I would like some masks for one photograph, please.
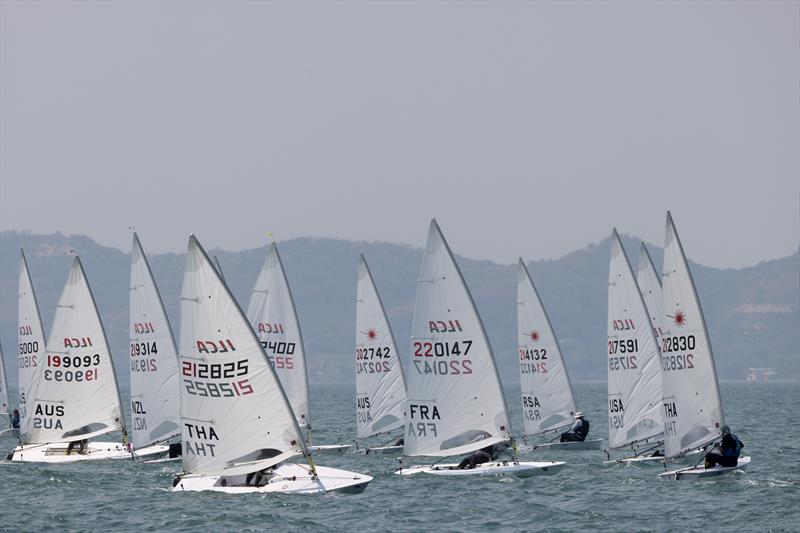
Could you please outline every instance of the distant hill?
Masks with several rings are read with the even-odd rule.
[[[353,381],[353,352],[356,276],[359,251],[365,254],[386,307],[403,355],[407,355],[416,277],[422,252],[419,248],[379,242],[358,242],[330,239],[300,238],[278,243],[295,299],[309,358],[309,369],[311,381]],[[721,379],[743,379],[749,367],[774,367],[782,379],[800,379],[800,253],[742,269],[717,269],[691,264],[704,309]],[[19,248],[25,248],[46,331],[52,322],[54,308],[64,284],[71,259],[69,250],[79,251],[103,318],[123,383],[127,383],[129,254],[99,245],[86,236],[45,235],[8,231],[0,233],[0,336],[11,383],[16,381],[15,357]],[[529,267],[561,341],[571,375],[577,380],[605,380],[605,326],[609,239],[553,260],[530,262]],[[515,358],[516,342],[516,266],[457,257],[483,319],[505,382],[517,381]],[[235,252],[216,250],[231,289],[244,308],[266,253],[266,247]],[[179,328],[178,298],[184,263],[182,254],[160,254],[149,257],[175,331]],[[639,240],[623,235],[623,242],[634,267],[638,260]],[[654,262],[660,266],[663,250],[650,246]],[[147,235],[140,235],[147,250]]]

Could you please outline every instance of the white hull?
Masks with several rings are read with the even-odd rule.
[[[152,445],[144,448],[138,449],[134,451],[134,456],[136,459],[151,458],[158,456],[165,455],[169,453],[169,445],[162,445]]]
[[[68,443],[51,443],[44,445],[37,444],[18,446],[13,450],[12,461],[19,462],[64,463],[69,463],[94,460],[117,459],[132,459],[132,455],[123,444],[115,442],[92,441],[88,443],[87,448],[83,454],[75,450],[67,456]]]
[[[308,446],[308,450],[311,454],[316,455],[342,453],[352,448],[354,446],[351,444],[335,444],[331,445],[314,445]]]
[[[548,450],[578,451],[593,450],[599,450],[602,446],[602,439],[588,439],[584,441],[555,442],[531,445],[526,448],[525,451],[532,451],[538,449],[546,448]]]
[[[391,446],[369,447],[358,449],[356,452],[365,455],[380,455],[382,454],[387,455],[398,454],[402,453],[403,449],[403,445],[397,445],[395,446]]]
[[[684,479],[693,480],[718,476],[732,471],[743,470],[748,466],[751,461],[749,456],[739,458],[736,466],[732,467],[724,467],[718,465],[712,468],[707,469],[703,467],[678,469],[660,474],[659,478],[664,479],[679,480]]]
[[[471,469],[459,469],[457,463],[420,466],[411,466],[394,472],[399,475],[411,475],[422,473],[444,476],[496,475],[503,474],[514,475],[520,477],[528,477],[540,475],[555,475],[566,463],[564,462],[491,462],[480,464]]]
[[[245,485],[247,475],[227,476],[188,474],[177,480],[172,490],[173,492],[196,491],[212,491],[233,494],[264,493],[281,493],[314,494],[336,491],[351,493],[361,493],[373,478],[367,475],[326,467],[316,466],[318,477],[312,478],[308,466],[292,463],[282,463],[273,469],[269,477],[257,486]]]

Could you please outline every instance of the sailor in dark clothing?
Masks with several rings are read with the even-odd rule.
[[[576,441],[583,442],[588,435],[590,425],[589,421],[585,419],[583,413],[579,411],[574,416],[575,422],[569,431],[561,434],[560,442],[569,442]]]
[[[11,424],[13,429],[20,429],[20,415],[18,410],[14,408],[11,418]]]
[[[77,446],[79,448],[78,453],[81,454],[85,454],[88,446],[88,439],[81,439],[83,440],[73,441],[69,442],[68,445],[66,455],[70,455]]]
[[[500,454],[506,450],[507,446],[504,442],[496,445],[491,445],[478,450],[471,455],[462,460],[458,467],[460,469],[474,469],[477,465],[489,462],[497,459]]]
[[[705,458],[705,468],[712,468],[717,465],[725,467],[736,467],[741,451],[744,446],[742,442],[736,435],[731,433],[729,426],[724,425],[720,428],[722,433],[722,440],[714,447],[722,453],[708,453]]]

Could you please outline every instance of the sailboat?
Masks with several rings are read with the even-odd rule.
[[[525,442],[532,438],[555,433],[558,439],[561,431],[572,425],[577,411],[571,384],[558,342],[548,316],[524,261],[520,258],[518,264],[517,305],[517,321],[519,365]],[[602,439],[587,439],[581,442],[545,442],[528,446],[527,450],[541,448],[571,450],[600,450]]]
[[[667,459],[679,457],[694,449],[705,447],[721,438],[721,428],[725,423],[715,363],[703,313],[692,276],[677,232],[671,214],[667,212],[666,231],[662,280],[663,292],[661,350],[662,358],[665,454]],[[750,457],[742,456],[735,467],[716,466],[710,469],[691,467],[662,473],[659,477],[673,479],[692,479],[708,477],[746,468],[750,462]]]
[[[648,455],[661,448],[663,441],[662,390],[661,361],[658,343],[650,314],[616,229],[612,232],[608,285],[607,342],[608,400],[608,426],[609,436],[607,453],[625,450],[632,452],[633,456],[625,459],[663,460],[663,455],[654,458]]]
[[[5,366],[1,346],[0,349],[0,420],[4,420],[2,427],[6,425],[11,426],[11,417],[10,419],[11,412],[9,400],[9,395],[5,369]],[[0,430],[0,436],[4,433],[12,431],[12,428]]]
[[[214,491],[232,493],[266,493],[279,492],[311,494],[332,491],[361,492],[372,479],[367,475],[314,465],[305,443],[296,417],[266,353],[239,306],[197,239],[192,235],[189,240],[181,299],[180,357],[181,379],[181,416],[184,472],[174,478],[173,491]],[[285,462],[302,454],[308,460],[307,465]]]
[[[28,407],[20,437],[21,443],[11,454],[12,461],[62,463],[100,459],[119,459],[132,457],[126,442],[127,435],[112,357],[102,323],[80,259],[76,256],[57,306],[45,356],[42,358],[31,396],[26,399]],[[123,442],[87,441],[92,438],[116,431],[122,432]],[[70,443],[78,444],[81,440],[84,445],[82,451],[71,454]]]
[[[471,453],[486,447],[508,444],[514,452],[505,460],[497,460],[460,470],[458,463],[404,467],[396,472],[402,475],[421,473],[450,476],[489,474],[510,474],[520,476],[553,475],[564,466],[565,462],[522,462],[518,460],[506,404],[493,354],[481,320],[462,275],[435,219],[431,223],[417,282],[416,296],[411,335],[411,355],[406,365],[407,393],[404,445],[404,456],[431,456],[444,458]]]
[[[131,256],[130,291],[130,381],[132,421],[131,438],[133,447],[139,455],[169,454],[173,460],[181,453],[179,443],[164,444],[181,435],[179,420],[179,382],[176,345],[164,306],[138,235],[134,231]]]
[[[24,250],[21,250],[18,301],[18,366],[20,427],[24,427],[25,420],[28,415],[28,401],[32,396],[34,387],[44,363],[46,340],[44,329]]]
[[[309,405],[308,381],[305,350],[293,298],[275,242],[270,245],[264,264],[254,287],[248,307],[247,316],[268,356],[273,367],[280,380],[296,416],[300,427],[305,429],[307,444],[312,453],[342,452],[351,448],[352,444],[318,445],[311,445],[311,425]]]
[[[363,254],[359,262],[356,307],[356,391],[357,439],[366,439],[382,435],[388,436],[404,427],[405,390],[405,380],[395,341],[386,313]],[[401,453],[403,448],[402,444],[391,444],[395,437],[383,445],[359,448],[359,452],[369,454]]]

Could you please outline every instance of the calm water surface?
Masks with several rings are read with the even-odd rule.
[[[659,481],[660,466],[603,466],[603,452],[539,453],[531,458],[566,460],[569,464],[556,476],[522,480],[506,477],[467,478],[403,477],[392,474],[397,464],[394,457],[344,455],[319,457],[318,463],[368,473],[376,478],[361,495],[228,495],[208,493],[169,493],[173,473],[179,466],[144,465],[125,460],[53,466],[0,462],[0,531],[76,531],[80,530],[137,531],[259,530],[300,531],[521,531],[537,530],[638,531],[799,531],[800,523],[800,383],[749,384],[724,382],[721,386],[727,421],[745,443],[745,453],[754,457],[748,473],[725,476],[712,481]],[[349,442],[355,433],[353,387],[324,385],[312,387],[312,415],[315,421],[315,443]],[[593,435],[606,438],[605,383],[576,384],[579,407],[590,417]],[[507,391],[516,429],[522,428],[517,389]],[[14,439],[0,438],[3,454],[14,445]]]

